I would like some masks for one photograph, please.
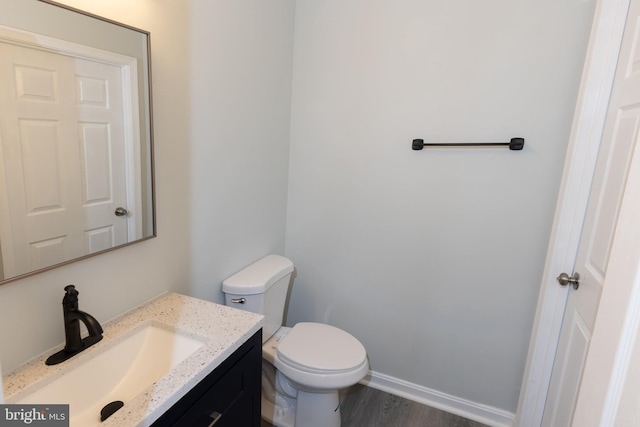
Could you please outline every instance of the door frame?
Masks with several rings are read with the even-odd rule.
[[[560,287],[555,279],[560,272],[572,270],[575,262],[606,115],[624,28],[630,0],[598,0],[597,4],[571,132],[542,281],[519,402],[514,425],[521,427],[539,427],[541,423],[569,289]]]

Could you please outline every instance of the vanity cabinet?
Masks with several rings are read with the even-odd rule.
[[[213,426],[218,427],[259,427],[261,422],[260,417],[262,358],[262,330],[255,334],[205,378],[151,425],[154,427],[164,427],[168,426],[185,427]]]

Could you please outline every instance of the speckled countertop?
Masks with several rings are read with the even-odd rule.
[[[168,409],[212,371],[263,326],[264,318],[260,315],[174,293],[164,294],[149,302],[102,325],[104,330],[103,340],[65,362],[54,366],[46,366],[44,361],[52,353],[61,349],[64,345],[25,364],[3,377],[5,403],[17,402],[34,391],[54,381],[115,344],[131,335],[131,331],[146,323],[150,323],[177,331],[183,334],[202,340],[206,343],[132,400],[102,424],[103,427],[149,426]],[[82,427],[73,425],[73,411],[71,417],[71,427]]]

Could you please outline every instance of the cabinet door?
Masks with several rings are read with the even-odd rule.
[[[208,427],[216,420],[215,426],[230,426],[234,427],[245,426],[260,426],[259,411],[260,393],[255,393],[256,373],[255,365],[261,366],[261,360],[256,360],[255,353],[250,352],[243,357],[216,382],[205,394],[196,401],[184,415],[177,420],[176,426]],[[257,423],[254,419],[257,405],[258,418]],[[261,375],[261,369],[257,375]]]
[[[260,427],[261,378],[262,370],[262,335],[260,330],[222,363],[156,421],[151,426],[156,427],[197,427],[201,426],[230,427]]]

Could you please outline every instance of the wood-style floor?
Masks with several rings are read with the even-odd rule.
[[[342,427],[487,427],[483,424],[479,423],[384,392],[358,384],[341,393],[341,407]],[[274,427],[267,423],[262,421],[262,427]]]

